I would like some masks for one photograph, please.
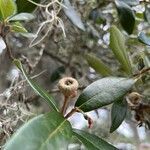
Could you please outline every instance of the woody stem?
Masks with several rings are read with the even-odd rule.
[[[61,111],[62,114],[64,115],[66,111],[68,103],[69,97],[68,96],[64,96],[64,101]]]

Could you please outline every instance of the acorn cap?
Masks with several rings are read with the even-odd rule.
[[[142,100],[142,98],[143,96],[136,92],[133,92],[131,93],[127,96],[129,101],[132,105],[138,105]]]
[[[75,97],[77,92],[76,92],[79,86],[78,81],[75,79],[71,77],[66,77],[62,78],[60,81],[59,79],[58,86],[58,87],[60,90],[64,95],[64,96],[71,97],[69,96],[74,97]]]

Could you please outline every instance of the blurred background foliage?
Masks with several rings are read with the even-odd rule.
[[[107,76],[124,76],[128,77],[139,72],[141,69],[150,67],[150,4],[149,0],[119,0],[115,1],[111,0],[65,0],[62,2],[66,7],[61,6],[60,10],[58,4],[53,5],[51,9],[55,12],[59,9],[57,16],[64,22],[64,27],[60,26],[57,21],[51,26],[51,23],[44,25],[38,34],[36,41],[40,40],[46,33],[47,35],[42,41],[34,46],[29,47],[31,41],[34,37],[40,25],[47,19],[47,15],[42,7],[38,7],[30,2],[23,0],[16,0],[18,11],[18,13],[22,13],[26,12],[31,13],[32,18],[21,22],[28,32],[29,33],[20,33],[20,32],[9,35],[9,44],[15,57],[23,60],[26,65],[26,68],[32,77],[37,74],[35,78],[38,82],[54,96],[57,101],[58,106],[61,107],[62,103],[62,97],[57,88],[57,84],[59,79],[64,76],[70,76],[75,78],[79,81],[81,90],[88,85],[97,79]],[[47,105],[41,102],[39,97],[34,94],[29,86],[23,81],[23,77],[20,77],[17,69],[12,63],[4,50],[0,50],[0,55],[0,86],[1,106],[0,111],[1,115],[0,120],[0,142],[2,146],[6,140],[22,123],[39,113],[48,111]],[[78,114],[75,115],[70,119],[74,127],[78,128],[82,128],[103,138],[117,146],[119,149],[128,150],[136,149],[140,147],[145,148],[149,146],[150,136],[150,132],[143,127],[138,127],[130,112],[126,115],[126,119],[118,129],[110,135],[109,130],[111,123],[110,106],[88,113],[93,117],[95,122],[93,128],[89,130],[83,117]],[[118,31],[112,33],[114,39],[121,40],[123,34],[123,46],[119,47],[127,50],[128,60],[131,64],[131,69],[126,72],[121,63],[122,59],[118,59],[117,54],[120,49],[115,52],[112,50],[115,49],[110,35],[112,25],[115,25],[120,31],[121,35],[119,35]],[[149,103],[150,99],[150,78],[149,74],[144,76],[134,89],[142,95],[145,102]],[[81,144],[75,144],[77,140],[73,140],[74,144],[70,144],[69,149],[82,149]],[[47,1],[41,0],[34,0],[34,2],[44,4],[49,2]],[[63,33],[62,29],[64,29],[66,36]]]

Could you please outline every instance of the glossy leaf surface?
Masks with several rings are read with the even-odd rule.
[[[34,10],[37,6],[34,4],[26,0],[16,0],[17,7],[18,13],[25,12],[30,12],[34,11]],[[40,3],[40,0],[32,0],[33,2]]]
[[[101,79],[94,82],[84,89],[83,91],[77,100],[75,106],[82,110],[86,112],[97,109],[101,107],[112,103],[123,98],[125,94],[129,91],[135,82],[135,80],[126,78],[116,77],[107,77],[102,79]]]
[[[112,122],[110,130],[111,133],[117,129],[121,124],[125,118],[127,111],[127,102],[125,100],[121,100],[116,102],[115,102],[112,107],[111,114],[111,124]]]
[[[4,19],[4,20],[9,17],[15,14],[16,12],[16,5],[14,1],[12,0],[0,0],[0,11],[1,17],[0,18]]]
[[[71,138],[72,134],[72,130],[69,122],[62,117],[59,113],[55,112],[51,112],[49,113],[44,115],[40,115],[30,120],[24,125],[19,129],[14,134],[8,141],[5,146],[5,150],[48,150],[53,149],[51,150],[63,148],[64,150],[68,148],[67,147]]]
[[[130,6],[123,2],[118,0],[115,1],[119,17],[120,21],[121,24],[124,29],[128,34],[132,34],[134,28],[135,22],[135,16],[133,11]]]
[[[132,70],[131,65],[129,59],[129,55],[128,57],[127,51],[125,45],[125,39],[123,35],[116,26],[112,26],[110,29],[110,47],[114,54],[116,58],[117,60],[118,58],[118,60],[122,66],[122,67],[127,74],[131,74]]]
[[[80,17],[76,11],[73,7],[72,5],[71,7],[71,4],[69,0],[64,0],[64,6],[65,4],[66,8],[64,8],[64,11],[66,15],[71,21],[75,26],[84,31],[85,31],[85,28],[83,23]]]
[[[86,132],[79,130],[74,129],[74,133],[73,133],[79,140],[80,141],[81,141],[86,148],[86,150],[117,150],[117,148],[116,148],[112,145],[100,138],[99,137],[92,134],[90,134]]]
[[[19,14],[18,14],[10,18],[9,21],[29,21],[35,18],[34,15],[33,15],[29,13],[21,13]]]

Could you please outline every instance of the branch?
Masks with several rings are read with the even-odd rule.
[[[9,45],[8,44],[6,37],[7,36],[2,36],[4,42],[5,42],[7,53],[9,57],[12,61],[15,59],[13,55]]]
[[[58,57],[46,51],[42,52],[46,55],[50,56],[52,59],[56,60],[61,63],[67,65],[67,63],[66,62],[62,60]]]
[[[150,71],[150,67],[144,69],[143,68],[140,72],[133,75],[134,77],[139,76]]]

